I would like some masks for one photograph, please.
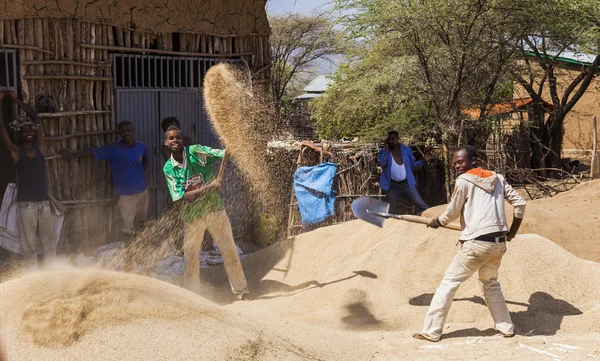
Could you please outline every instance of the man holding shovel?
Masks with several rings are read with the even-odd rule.
[[[446,271],[444,277],[433,298],[425,319],[423,331],[412,336],[418,339],[436,342],[440,340],[445,322],[455,294],[459,286],[479,270],[479,279],[486,304],[490,310],[497,332],[504,337],[514,337],[514,327],[498,279],[498,271],[503,256],[506,251],[506,242],[514,238],[521,224],[525,209],[525,201],[506,181],[503,176],[477,167],[476,150],[470,146],[462,146],[454,155],[453,164],[458,176],[453,194],[445,212],[440,216],[431,220],[427,226],[434,228],[445,226],[460,216],[462,229],[460,240],[460,250]],[[505,198],[514,208],[514,218],[509,230],[505,213]]]
[[[221,253],[232,290],[240,300],[247,299],[249,293],[247,283],[234,242],[232,230],[228,216],[223,207],[223,200],[218,192],[222,175],[223,165],[228,159],[224,151],[200,145],[184,147],[182,132],[176,127],[170,126],[165,133],[165,144],[170,150],[171,156],[164,165],[163,169],[170,193],[175,206],[181,206],[181,214],[184,224],[184,280],[186,288],[195,290],[199,281],[199,257],[205,231],[209,231]],[[219,160],[223,161],[219,175],[216,180],[213,171],[213,164]]]

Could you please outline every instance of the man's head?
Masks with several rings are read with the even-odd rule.
[[[399,142],[399,134],[397,131],[393,130],[389,132],[388,133],[387,137],[385,141],[386,145],[390,148],[394,148],[398,146]]]
[[[13,131],[17,133],[19,137],[22,142],[35,142],[36,129],[38,129],[39,125],[33,122],[25,116],[21,115],[16,118],[16,120],[12,121],[9,125]]]
[[[25,125],[21,127],[19,131],[19,135],[20,139],[24,142],[34,142],[35,140],[35,131],[31,125]]]
[[[174,117],[168,117],[164,119],[163,119],[161,123],[161,127],[164,132],[166,132],[169,127],[173,126],[180,129],[180,123],[178,119]]]
[[[458,175],[464,174],[471,169],[477,167],[477,152],[475,148],[468,145],[461,146],[455,153],[453,160],[453,166],[456,171]]]
[[[165,132],[165,141],[164,143],[169,149],[172,153],[180,153],[183,149],[183,139],[181,130],[175,126],[169,126]]]
[[[121,121],[117,126],[118,132],[124,143],[128,144],[132,144],[134,140],[133,141],[134,132],[135,134],[135,129],[130,121]]]

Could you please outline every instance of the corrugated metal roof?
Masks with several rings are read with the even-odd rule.
[[[321,93],[306,93],[308,94],[303,94],[294,98],[297,100],[309,100],[313,99],[322,95]]]
[[[558,57],[554,57],[554,60],[567,63],[578,65],[588,66],[592,63],[595,58],[595,55],[585,54],[580,54],[572,52],[564,52]],[[525,54],[532,57],[536,57],[535,52],[531,51],[525,51]],[[552,56],[551,54],[548,55]],[[544,57],[544,55],[541,56]]]
[[[333,81],[332,79],[324,75],[317,77],[310,82],[303,90],[304,92],[309,93],[322,93],[326,91],[328,85],[332,83]]]
[[[546,52],[548,56],[553,58],[557,61],[578,65],[589,66],[593,62],[597,55],[592,54],[588,54],[581,51],[578,46],[572,46],[558,54],[558,51],[553,50],[548,44]],[[525,44],[523,51],[524,50],[525,55],[535,57],[536,55],[532,48]],[[540,49],[542,45],[542,38],[535,36],[537,37],[530,37],[530,40]],[[546,55],[541,54],[543,58]]]

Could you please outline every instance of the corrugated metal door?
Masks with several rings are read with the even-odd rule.
[[[219,143],[215,134],[205,116],[203,109],[202,96],[199,90],[197,91],[160,91],[160,118],[161,120],[167,117],[175,117],[180,121],[183,134],[189,136],[195,144],[201,144],[215,148],[219,148]]]

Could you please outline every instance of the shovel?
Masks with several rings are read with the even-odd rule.
[[[383,226],[385,219],[390,218],[425,224],[428,224],[431,220],[430,218],[412,215],[398,215],[389,213],[390,204],[371,197],[360,197],[352,202],[352,209],[355,216],[367,222],[383,228]],[[460,231],[461,227],[454,222],[442,227]]]

